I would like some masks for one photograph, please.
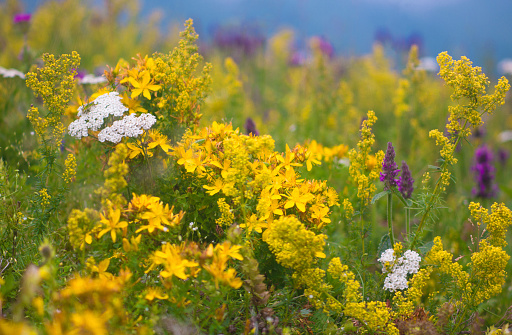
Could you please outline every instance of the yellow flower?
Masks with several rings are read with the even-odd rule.
[[[148,206],[149,211],[142,214],[141,218],[148,221],[149,224],[141,227],[135,232],[137,233],[143,230],[147,229],[150,234],[156,229],[164,231],[167,229],[161,225],[163,224],[168,225],[175,225],[177,222],[173,219],[177,218],[172,213],[173,208],[169,209],[168,203],[164,206],[160,203],[154,203]],[[171,219],[171,221],[168,220]]]
[[[168,144],[168,139],[167,137],[156,130],[151,129],[148,133],[151,139],[151,140],[148,145],[148,149],[152,149],[158,146],[160,146],[163,151],[167,153],[172,149],[171,145]]]
[[[93,265],[92,270],[93,272],[98,273],[99,278],[102,279],[112,280],[114,277],[111,273],[107,272],[110,262],[110,258],[107,258],[99,263],[98,266]]]
[[[144,297],[145,299],[149,301],[153,301],[156,297],[156,299],[165,300],[169,298],[168,294],[164,293],[162,293],[160,288],[156,287],[157,288],[148,288]]]
[[[141,240],[142,235],[138,235],[137,237],[132,236],[129,242],[127,238],[123,238],[123,250],[126,252],[133,251],[137,251],[139,250],[138,246]]]
[[[214,195],[218,193],[227,187],[232,187],[234,186],[234,182],[228,183],[224,183],[224,182],[221,178],[217,178],[219,179],[216,179],[213,185],[214,186],[203,185],[203,189],[204,188],[209,191],[205,192],[209,194],[211,195]]]
[[[321,228],[324,224],[325,223],[329,223],[332,221],[328,218],[329,212],[329,207],[328,207],[321,205],[316,205],[316,204],[311,207],[311,211],[312,211],[311,217],[318,220],[317,225],[318,228]]]
[[[246,219],[245,223],[240,224],[240,227],[243,228],[247,229],[247,230],[249,234],[254,230],[259,233],[262,233],[262,228],[268,228],[268,224],[264,221],[260,221],[257,216],[256,214],[252,214],[249,218]]]
[[[161,271],[160,274],[163,278],[171,278],[174,276],[184,280],[190,277],[184,272],[188,268],[193,268],[198,266],[199,264],[195,262],[190,261],[181,257],[179,247],[172,245],[167,244],[162,247],[162,251],[155,251],[153,259],[153,266],[163,264],[165,270]]]
[[[220,259],[227,259],[227,257],[230,257],[241,261],[243,260],[243,256],[239,253],[239,251],[242,247],[237,245],[233,246],[231,246],[231,242],[227,241],[226,241],[222,244],[217,244],[215,248],[217,252]]]
[[[140,82],[136,80],[132,77],[129,78],[129,82],[133,85],[135,89],[133,90],[132,91],[131,97],[132,99],[140,95],[141,94],[149,100],[151,100],[150,90],[153,91],[157,91],[161,89],[161,86],[152,84],[152,80],[151,80],[149,72],[145,72],[142,76],[142,81]]]
[[[133,192],[133,197],[128,207],[130,212],[131,211],[140,211],[145,210],[151,206],[152,205],[159,202],[160,198],[146,195],[144,194],[138,196],[134,193]]]
[[[307,171],[311,171],[313,165],[321,165],[321,161],[317,159],[317,155],[314,152],[308,151],[306,155],[306,161]]]
[[[300,189],[296,188],[295,187],[289,196],[286,196],[290,199],[285,203],[284,208],[286,209],[291,208],[295,206],[299,209],[299,211],[303,212],[307,211],[305,205],[310,201],[314,199],[314,196],[310,193],[301,194],[301,193]]]
[[[180,146],[177,150],[177,157],[179,158],[177,162],[179,165],[183,165],[188,173],[194,173],[197,168],[199,175],[204,170],[204,166],[203,168],[201,160],[199,155],[195,155],[193,150],[191,149],[185,151],[183,147]]]
[[[226,263],[219,259],[214,257],[214,261],[209,265],[205,265],[204,267],[209,273],[213,275],[217,289],[219,282],[224,283],[236,289],[240,288],[242,285],[242,280],[236,276],[236,270],[232,268],[228,268],[226,272]]]
[[[109,208],[109,214],[107,219],[102,213],[101,216],[101,222],[107,226],[105,229],[101,230],[98,236],[100,238],[105,234],[110,231],[112,240],[114,242],[116,242],[116,229],[126,228],[129,224],[125,221],[119,221],[121,213],[120,209]]]
[[[74,325],[74,331],[78,334],[108,335],[108,331],[106,328],[106,324],[109,318],[107,315],[111,313],[104,313],[101,315],[99,315],[94,311],[87,310],[71,314],[71,320]]]
[[[133,159],[139,155],[140,154],[142,154],[143,157],[146,156],[144,152],[144,151],[140,145],[136,145],[131,143],[128,143],[127,146],[129,150],[128,157],[129,159]],[[146,152],[146,153],[148,157],[152,157],[153,155],[153,153],[149,151]]]
[[[127,92],[123,92],[121,101],[129,110],[130,114],[138,112],[143,113],[147,113],[146,109],[140,106],[141,102],[141,101],[136,99],[132,99],[129,97]]]

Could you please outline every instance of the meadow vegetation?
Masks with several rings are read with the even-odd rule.
[[[335,56],[320,38],[311,38],[306,59],[297,58],[292,31],[282,31],[266,41],[246,34],[231,43],[229,37],[202,44],[190,19],[164,37],[158,30],[158,13],[143,19],[134,0],[107,1],[101,9],[76,0],[47,1],[29,16],[15,0],[0,5],[0,290],[0,334],[497,334],[507,334],[512,317],[512,283],[508,226],[512,223],[512,181],[509,177],[509,131],[512,121],[508,79],[488,77],[467,58],[453,59],[449,51],[438,54],[438,73],[421,68],[418,47],[412,46],[398,65],[387,57],[383,46],[375,43],[372,54],[350,58]]]

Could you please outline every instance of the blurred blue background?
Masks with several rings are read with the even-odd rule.
[[[163,12],[162,29],[167,29],[173,24],[180,23],[189,18],[194,19],[194,24],[202,42],[207,42],[214,38],[216,31],[223,27],[230,26],[267,37],[286,27],[295,30],[299,49],[301,42],[312,36],[321,36],[332,44],[337,55],[348,56],[369,53],[375,40],[380,40],[389,48],[397,50],[408,47],[411,43],[420,44],[421,55],[435,57],[438,53],[447,50],[453,57],[467,56],[477,64],[482,66],[495,64],[505,58],[512,58],[512,0],[506,0],[296,0],[186,0],[172,1],[140,0],[142,13],[146,15],[157,8]],[[32,10],[44,0],[25,1],[28,10]],[[102,4],[101,0],[90,3]]]

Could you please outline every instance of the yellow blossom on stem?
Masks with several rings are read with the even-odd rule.
[[[162,292],[161,288],[157,287],[151,288],[153,287],[151,287],[147,289],[145,293],[144,298],[149,301],[153,301],[155,298],[161,300],[166,300],[169,298],[168,294]]]
[[[152,80],[151,80],[149,72],[144,72],[140,82],[132,77],[129,77],[129,81],[135,89],[132,90],[131,98],[134,98],[141,94],[150,101],[151,97],[150,91],[157,91],[161,89],[161,86],[159,85],[152,84]]]
[[[111,207],[108,211],[108,215],[107,217],[101,214],[101,220],[100,222],[107,226],[99,232],[98,237],[101,238],[105,234],[109,232],[111,233],[112,242],[116,242],[116,230],[119,229],[126,228],[129,224],[125,221],[120,221],[121,211],[120,209],[114,209]]]
[[[294,188],[290,194],[291,195],[285,195],[289,200],[285,203],[284,208],[287,209],[296,206],[299,211],[304,212],[306,211],[306,204],[315,198],[314,197],[311,193],[306,193],[302,194],[301,190],[298,188]]]

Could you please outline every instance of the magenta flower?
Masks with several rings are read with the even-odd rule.
[[[16,24],[22,22],[29,22],[31,18],[31,14],[27,13],[19,13],[21,14],[16,14],[13,19],[13,22]]]

